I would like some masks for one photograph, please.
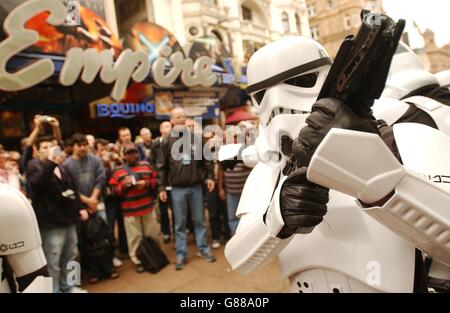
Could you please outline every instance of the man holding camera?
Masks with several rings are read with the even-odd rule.
[[[33,157],[34,154],[38,154],[36,150],[33,151],[33,147],[37,140],[40,135],[44,135],[45,125],[47,124],[51,126],[53,134],[53,140],[51,141],[56,141],[57,145],[62,143],[62,137],[59,125],[59,121],[55,117],[51,117],[46,115],[40,115],[38,114],[34,116],[33,124],[34,122],[34,128],[25,142],[20,161],[21,172],[24,173],[26,170],[28,163]]]
[[[41,233],[43,248],[48,264],[48,271],[53,279],[53,292],[87,292],[82,289],[69,284],[67,280],[70,268],[69,263],[75,260],[78,254],[76,224],[79,219],[84,220],[88,219],[88,213],[82,206],[72,176],[64,167],[60,166],[66,156],[59,146],[55,146],[51,137],[41,137],[36,139],[34,145],[37,157],[30,161],[27,168],[26,176],[33,194],[32,201]]]
[[[121,207],[123,211],[125,227],[129,253],[131,259],[136,266],[136,271],[140,273],[145,270],[140,261],[136,255],[136,251],[143,236],[150,236],[158,243],[159,225],[157,221],[157,215],[156,208],[152,191],[156,190],[156,173],[147,161],[139,161],[138,149],[135,143],[127,143],[123,145],[124,165],[115,170],[109,182],[113,194],[118,195],[121,199]]]

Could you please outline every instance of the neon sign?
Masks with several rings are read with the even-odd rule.
[[[105,117],[118,118],[129,119],[134,118],[136,114],[143,113],[155,113],[155,105],[152,103],[115,103],[111,104],[96,104],[97,110],[97,117]]]
[[[170,87],[179,76],[185,86],[192,87],[198,85],[206,87],[212,86],[218,78],[212,73],[212,60],[207,57],[200,57],[195,62],[189,58],[184,58],[183,54],[179,51],[172,53],[172,49],[168,46],[164,46],[159,49],[159,55],[152,64],[147,53],[143,51],[133,51],[129,49],[124,50],[114,63],[113,55],[110,50],[104,50],[100,52],[93,48],[84,50],[80,48],[71,48],[66,54],[66,59],[59,76],[60,83],[64,86],[71,86],[79,79],[88,84],[92,83],[99,74],[102,81],[108,84],[115,83],[110,97],[119,102],[124,97],[127,86],[131,79],[137,82],[141,82],[151,73],[156,84],[163,87]],[[64,25],[66,14],[66,9],[59,0],[30,0],[16,7],[7,17],[4,22],[4,28],[9,37],[0,43],[0,90],[13,92],[30,88],[44,81],[53,75],[55,69],[52,60],[42,59],[14,73],[6,72],[6,63],[17,54],[36,43],[40,37],[36,31],[24,28],[24,24],[32,17],[43,12],[50,12],[47,22],[54,26]],[[165,64],[172,64],[168,69]]]

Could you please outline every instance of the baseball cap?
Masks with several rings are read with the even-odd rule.
[[[129,143],[125,144],[123,149],[123,153],[126,154],[130,152],[135,151],[137,152],[137,146],[133,143]]]

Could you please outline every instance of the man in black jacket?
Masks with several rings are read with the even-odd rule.
[[[207,184],[207,189],[211,192],[214,188],[212,163],[204,158],[202,154],[203,148],[200,133],[200,140],[192,140],[194,136],[185,125],[186,115],[182,108],[175,108],[171,113],[170,123],[174,126],[171,135],[163,143],[160,151],[158,155],[157,168],[158,166],[158,187],[160,199],[163,203],[168,201],[166,189],[170,181],[172,188],[171,195],[171,199],[175,222],[176,251],[177,257],[176,270],[182,270],[186,262],[187,255],[186,232],[187,207],[189,202],[193,222],[195,229],[195,235],[197,246],[203,259],[208,262],[214,262],[215,258],[211,254],[210,248],[207,243],[206,238],[206,232],[203,203],[203,183]]]
[[[167,202],[159,201],[159,206],[161,222],[161,230],[163,234],[163,243],[170,243],[171,233],[171,229],[169,217],[169,206],[171,209],[172,205],[170,203],[170,193],[171,187],[169,182],[165,187]],[[172,130],[172,124],[168,121],[164,121],[160,124],[159,129],[161,136],[156,138],[155,137],[153,148],[154,146],[155,158],[155,169],[157,169],[156,159],[161,152],[161,148],[163,144],[167,139],[170,135]],[[175,235],[173,219],[172,224],[173,232]]]
[[[87,211],[83,209],[70,173],[60,165],[65,158],[59,146],[54,146],[52,137],[40,137],[35,144],[39,156],[28,162],[26,176],[32,190],[32,204],[36,214],[42,237],[44,251],[48,264],[48,271],[53,280],[53,292],[86,292],[82,289],[77,287],[68,280],[70,271],[73,267],[70,263],[74,261],[78,253],[77,243],[78,239],[75,225],[78,219],[86,220],[88,216]]]

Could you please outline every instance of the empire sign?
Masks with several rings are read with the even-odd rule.
[[[94,47],[84,50],[77,47],[71,48],[66,54],[66,59],[59,75],[59,82],[64,86],[74,85],[78,79],[88,84],[92,83],[98,75],[105,84],[114,83],[110,97],[119,102],[125,95],[126,89],[131,79],[136,82],[141,82],[151,74],[155,83],[163,87],[170,87],[179,76],[184,85],[191,87],[199,85],[206,87],[212,86],[218,78],[212,73],[212,60],[204,55],[195,61],[189,58],[185,58],[179,50],[173,53],[171,47],[165,46],[160,49],[159,56],[152,64],[149,59],[148,53],[141,51],[124,50],[115,61],[110,50],[97,51]],[[4,30],[9,36],[0,43],[0,90],[11,92],[30,88],[46,80],[54,74],[55,68],[52,60],[42,59],[13,73],[5,71],[8,61],[23,50],[35,44],[39,39],[39,32],[24,27],[25,23],[31,18],[42,12],[49,12],[47,23],[56,26],[63,25],[67,14],[66,7],[58,0],[30,0],[16,7],[7,17],[4,21]],[[171,67],[166,68],[167,61],[170,61]]]

